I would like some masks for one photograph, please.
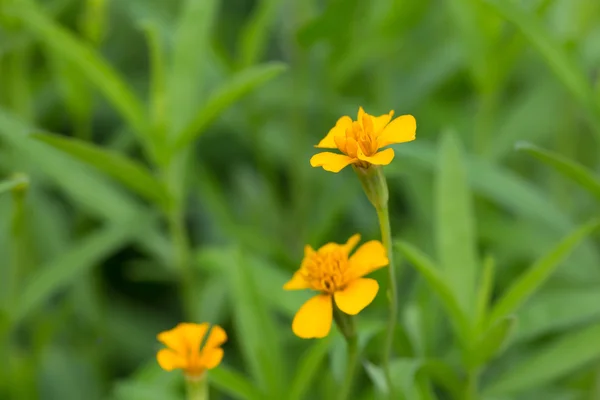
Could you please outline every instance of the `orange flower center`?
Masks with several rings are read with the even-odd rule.
[[[341,248],[328,251],[320,251],[313,254],[306,259],[302,268],[302,274],[313,290],[315,290],[331,294],[338,290],[342,289],[349,281],[349,267],[348,256]]]
[[[340,151],[352,158],[357,158],[358,150],[359,148],[365,156],[372,156],[377,152],[378,148],[377,138],[378,134],[374,129],[373,122],[370,116],[364,115],[362,119],[362,124],[357,121],[353,122],[351,127],[346,128],[345,137],[338,137],[334,138],[336,144]]]

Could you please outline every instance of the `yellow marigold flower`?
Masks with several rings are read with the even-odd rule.
[[[164,370],[169,371],[176,369],[183,369],[187,378],[193,379],[201,377],[206,369],[216,368],[223,358],[223,350],[219,347],[228,339],[225,332],[219,325],[213,325],[205,341],[204,339],[208,332],[209,327],[208,323],[197,324],[193,323],[180,323],[174,328],[170,330],[162,332],[156,338],[169,348],[160,350],[157,354],[157,360],[159,364]]]
[[[344,116],[339,119],[334,127],[328,132],[327,136],[316,145],[317,148],[339,149],[343,154],[328,152],[318,153],[311,158],[310,162],[313,167],[322,167],[327,171],[337,173],[348,165],[354,164],[365,169],[370,165],[387,165],[394,159],[394,150],[390,148],[380,151],[383,147],[393,144],[408,142],[414,140],[416,136],[416,119],[411,115],[403,115],[392,120],[394,114],[393,110],[386,114],[376,117],[365,113],[362,107],[359,107],[357,120],[353,121],[349,116]]]
[[[333,313],[333,299],[339,309],[348,315],[355,315],[372,302],[378,292],[379,286],[376,280],[362,277],[373,271],[389,264],[385,249],[381,242],[375,240],[364,243],[352,256],[348,256],[360,239],[360,234],[355,234],[345,244],[327,243],[315,252],[308,244],[305,248],[304,258],[299,269],[284,286],[285,290],[313,289],[322,293],[308,300],[299,310],[295,316],[292,325],[293,333],[302,338],[321,338],[327,336],[331,328]]]

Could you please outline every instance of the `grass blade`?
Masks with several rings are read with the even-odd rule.
[[[594,197],[600,201],[600,182],[593,172],[581,165],[571,160],[556,153],[541,148],[529,143],[521,142],[516,145],[516,149],[527,153],[555,169],[560,173],[576,182],[583,188],[590,192]]]
[[[20,174],[8,179],[0,182],[0,194],[7,192],[20,187],[25,186],[29,184],[29,180],[27,176]]]
[[[50,19],[32,3],[18,2],[18,5],[9,6],[11,13],[18,17],[24,28],[30,31],[36,38],[50,47],[52,51],[63,56],[79,68],[81,72],[100,90],[121,114],[137,134],[144,135],[147,131],[147,127],[145,115],[141,102],[122,78],[93,48],[74,36],[65,29]]]
[[[312,385],[312,383],[319,371],[319,367],[323,362],[327,355],[329,350],[329,337],[317,342],[308,350],[306,352],[298,362],[294,378],[292,382],[287,396],[288,400],[301,400],[305,398],[307,393]]]
[[[594,220],[577,228],[553,248],[549,253],[545,255],[536,262],[515,281],[504,293],[494,306],[490,314],[490,323],[494,323],[502,318],[515,312],[544,282],[578,244],[600,226],[600,221]]]
[[[600,109],[594,95],[591,84],[582,70],[567,54],[563,47],[550,34],[535,17],[518,6],[515,2],[502,0],[487,0],[482,3],[489,5],[491,9],[515,25],[544,58],[549,66],[566,87],[586,110],[594,126],[596,134],[600,135]]]
[[[278,7],[282,1],[280,0],[260,0],[255,6],[255,10],[249,20],[243,28],[239,36],[240,55],[239,56],[241,67],[246,68],[255,64],[259,59],[264,51],[270,37],[270,28],[277,14]]]
[[[141,228],[138,220],[135,224],[131,219],[119,224],[111,225],[83,239],[62,256],[45,266],[25,285],[13,311],[11,324],[16,324],[29,316],[48,301],[48,299],[58,291],[66,286],[79,275],[95,266],[101,260],[125,244],[128,240],[132,239],[135,233]]]
[[[417,269],[440,299],[451,321],[457,332],[459,338],[463,344],[467,344],[470,333],[470,324],[459,303],[452,289],[446,284],[446,280],[435,266],[433,262],[424,254],[416,248],[408,243],[401,241],[396,241],[394,245],[397,250]]]
[[[517,320],[515,317],[511,316],[502,319],[488,330],[479,340],[470,352],[469,367],[475,368],[485,364],[494,357],[496,357],[501,353],[509,339],[516,326]]]
[[[547,383],[555,380],[600,357],[600,324],[596,324],[574,332],[566,334],[527,357],[519,364],[513,366],[505,373],[484,389],[484,395],[504,395],[511,394],[528,389],[537,388]]]
[[[469,309],[473,303],[474,292],[477,276],[477,265],[475,243],[473,206],[467,181],[461,146],[456,136],[448,133],[442,137],[436,181],[436,216],[437,220],[436,233],[437,249],[441,266],[444,276],[464,310],[469,314],[473,310]]]
[[[172,68],[169,81],[170,93],[169,104],[172,124],[171,129],[173,133],[178,132],[188,123],[198,105],[199,95],[201,91],[201,84],[204,77],[203,70],[209,51],[209,40],[219,3],[219,0],[185,0],[180,13],[180,18],[175,33]]]
[[[33,137],[56,148],[61,150],[109,175],[140,195],[158,204],[166,207],[167,203],[167,196],[166,192],[160,183],[146,168],[134,161],[118,153],[98,147],[98,146],[75,139],[63,137],[56,135],[38,133],[33,135]]]
[[[214,369],[209,372],[209,381],[216,387],[233,398],[241,400],[260,400],[264,399],[264,394],[260,392],[257,388],[242,375],[224,366],[219,366],[219,368]]]
[[[272,62],[246,69],[236,74],[210,97],[204,107],[195,117],[177,136],[174,149],[179,150],[188,146],[201,135],[210,123],[215,119],[227,108],[239,99],[261,85],[272,79],[285,70],[285,65],[278,62]]]

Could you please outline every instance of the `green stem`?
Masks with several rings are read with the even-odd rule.
[[[389,277],[389,290],[390,312],[384,346],[383,363],[383,368],[391,399],[394,398],[393,382],[390,371],[390,359],[393,348],[393,342],[398,311],[398,298],[397,291],[396,274],[394,266],[391,238],[391,232],[388,207],[385,205],[376,208],[381,234],[383,244],[387,252],[389,263],[388,271]]]
[[[169,213],[169,226],[173,247],[174,264],[180,274],[180,283],[182,292],[184,313],[187,319],[194,318],[195,314],[195,310],[193,297],[194,281],[193,272],[191,266],[191,255],[189,239],[185,226],[183,213],[178,206],[177,208]]]
[[[479,398],[478,393],[478,388],[479,370],[475,369],[468,371],[467,378],[465,384],[463,400],[476,400]]]
[[[209,400],[209,390],[206,377],[205,376],[200,379],[186,379],[186,400]]]
[[[347,367],[343,385],[339,393],[338,400],[347,400],[350,396],[355,378],[355,374],[358,361],[358,345],[355,327],[355,323],[353,317],[343,313],[338,308],[334,306],[334,317],[335,321],[346,340],[347,350]]]

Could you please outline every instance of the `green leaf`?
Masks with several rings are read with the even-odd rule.
[[[476,318],[478,331],[482,329],[484,324],[487,320],[487,314],[493,290],[494,281],[495,265],[494,259],[491,257],[487,257],[484,261],[483,272],[478,289],[476,308]]]
[[[401,241],[396,241],[394,244],[395,248],[402,253],[405,258],[418,270],[425,279],[431,288],[439,297],[456,331],[458,337],[464,345],[468,344],[470,333],[470,324],[455,295],[451,288],[447,285],[445,279],[430,259],[419,250],[408,243]]]
[[[475,245],[474,220],[472,201],[468,185],[462,151],[459,141],[453,134],[447,133],[442,137],[436,181],[436,216],[437,220],[436,231],[437,249],[443,274],[465,312],[470,315],[475,290],[477,275],[477,259]]]
[[[568,333],[526,356],[521,363],[514,365],[505,373],[494,379],[492,383],[483,390],[484,395],[501,395],[517,393],[523,390],[537,388],[554,381],[591,362],[600,358],[600,324],[596,324],[577,331]]]
[[[144,109],[140,101],[127,84],[119,75],[92,47],[76,37],[67,30],[51,20],[31,2],[18,2],[18,5],[9,5],[8,10],[18,18],[25,28],[31,32],[39,40],[52,48],[53,52],[60,55],[77,66],[80,70],[112,103],[137,134],[143,135],[147,132],[147,127]]]
[[[201,135],[208,126],[215,119],[227,108],[239,99],[253,90],[257,87],[272,79],[284,71],[286,68],[284,64],[277,62],[272,62],[248,68],[236,74],[226,83],[212,94],[205,105],[190,123],[178,134],[175,144],[175,149],[179,150],[188,146]]]
[[[507,342],[515,328],[517,320],[513,315],[502,319],[490,328],[479,340],[469,352],[470,356],[468,361],[470,368],[475,368],[485,364],[494,357],[497,357],[504,349]]]
[[[262,400],[265,398],[264,394],[242,375],[239,373],[222,365],[217,368],[210,371],[209,374],[209,380],[210,384],[218,388],[223,392],[235,399],[244,400]]]
[[[548,165],[554,168],[560,173],[576,182],[583,188],[591,193],[596,199],[600,201],[600,180],[596,177],[594,173],[580,164],[561,155],[541,148],[529,143],[521,142],[516,144],[516,149],[527,153]]]
[[[241,30],[239,37],[240,54],[239,57],[241,67],[245,68],[254,65],[261,57],[266,47],[271,36],[271,27],[275,21],[278,8],[282,2],[281,0],[261,0],[254,6],[254,11],[248,21]]]
[[[513,313],[533,294],[539,289],[544,282],[561,263],[574,249],[578,244],[600,226],[600,221],[596,220],[592,220],[576,229],[555,246],[551,251],[539,259],[528,269],[521,274],[503,294],[494,306],[490,314],[489,321],[493,323],[508,315]]]
[[[8,179],[0,182],[0,194],[19,188],[29,186],[29,180],[27,176],[22,174],[20,174]]]
[[[569,56],[561,44],[555,39],[551,35],[535,16],[527,12],[514,2],[502,0],[487,0],[482,3],[489,5],[491,9],[515,25],[533,46],[544,58],[548,65],[567,88],[586,110],[595,128],[595,133],[600,135],[600,111],[588,78],[581,67]]]
[[[38,133],[31,136],[54,147],[63,151],[109,175],[140,195],[166,208],[168,202],[166,192],[160,183],[146,168],[134,161],[120,154],[107,149],[104,149],[92,144],[72,138],[63,137],[56,135]]]
[[[309,348],[296,364],[295,372],[295,376],[286,395],[287,400],[301,400],[305,398],[310,389],[313,385],[313,381],[318,374],[319,374],[320,368],[329,351],[330,339],[328,337],[315,343]]]
[[[198,102],[202,83],[205,76],[203,68],[206,64],[210,48],[210,36],[214,23],[217,19],[216,14],[220,2],[216,0],[185,0],[180,12],[180,19],[175,30],[172,68],[169,81],[170,96],[169,101],[171,120],[171,133],[177,133],[189,122],[195,109],[199,106]]]
[[[13,325],[28,317],[39,308],[46,304],[50,297],[73,281],[78,276],[97,265],[103,259],[123,246],[141,230],[139,220],[133,219],[109,226],[94,233],[72,246],[70,250],[57,259],[50,261],[48,265],[41,267],[39,272],[26,284],[17,300],[11,319]]]
[[[228,280],[236,330],[244,334],[237,336],[246,364],[262,390],[266,393],[268,398],[281,399],[285,388],[283,355],[280,345],[279,333],[272,317],[256,284],[256,278],[253,274],[254,267],[259,261],[251,258],[240,250],[234,250],[223,256],[221,269]]]

